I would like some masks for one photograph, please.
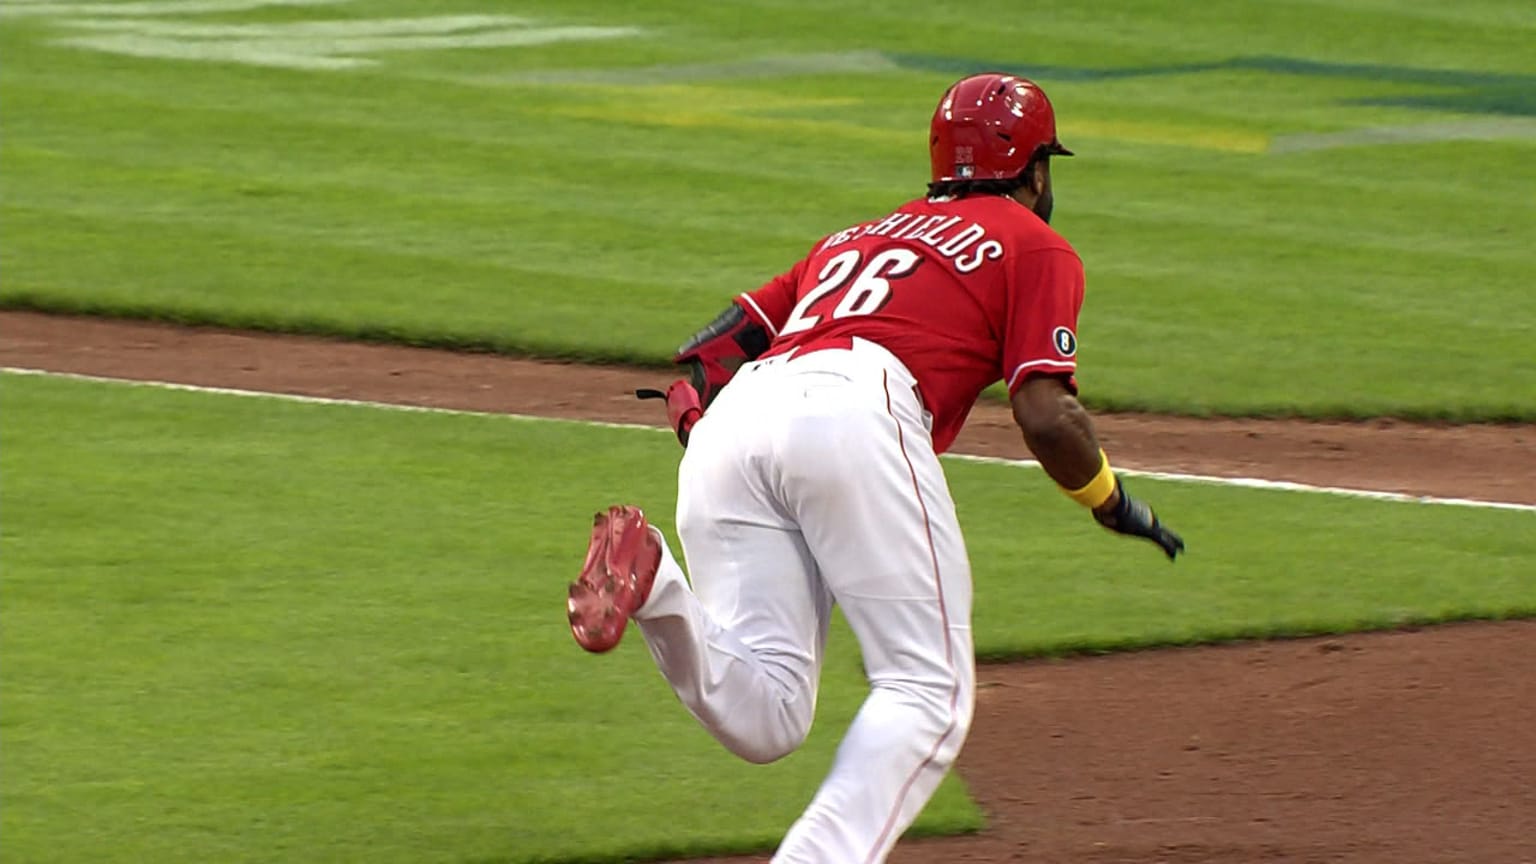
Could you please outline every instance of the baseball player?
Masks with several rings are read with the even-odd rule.
[[[1083,265],[1070,245],[1048,226],[1053,202],[1050,159],[1073,155],[1057,139],[1053,107],[1040,87],[1025,78],[986,73],[962,79],[946,91],[931,121],[929,194],[822,239],[792,269],[745,295],[681,348],[676,359],[692,371],[665,392],[669,419],[686,449],[679,470],[677,525],[692,586],[661,535],[634,506],[615,506],[597,515],[585,564],[569,595],[568,614],[577,643],[594,653],[612,649],[633,617],[662,673],[693,716],[728,749],[753,763],[776,761],[801,745],[812,723],[831,608],[840,605],[859,643],[870,689],[815,797],[784,838],[773,861],[812,864],[881,862],[933,793],[961,748],[973,714],[974,682],[970,563],[938,455],[950,446],[982,389],[1004,380],[1023,439],[1051,479],[1107,529],[1153,541],[1172,560],[1185,546],[1147,507],[1126,492],[1096,441],[1092,421],[1076,398],[1076,327],[1084,290]]]

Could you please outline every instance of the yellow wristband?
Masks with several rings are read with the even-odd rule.
[[[1101,467],[1093,479],[1080,488],[1074,490],[1061,487],[1062,491],[1078,503],[1091,509],[1099,507],[1111,497],[1116,487],[1116,479],[1108,461],[1107,455],[1100,449]]]

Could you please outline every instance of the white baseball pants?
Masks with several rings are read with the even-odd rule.
[[[975,678],[969,564],[953,504],[910,373],[893,355],[873,343],[854,339],[853,347],[759,361],[745,365],[693,430],[680,470],[677,522],[693,587],[668,551],[648,601],[635,618],[661,671],[693,716],[731,751],[753,762],[772,762],[799,747],[811,725],[832,604],[840,605],[859,643],[871,690],[813,801],[784,838],[773,861],[812,864],[864,864],[882,861],[931,796],[960,750],[973,712]]]

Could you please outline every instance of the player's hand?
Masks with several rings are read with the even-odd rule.
[[[692,427],[702,415],[703,409],[699,393],[690,380],[685,378],[677,380],[664,392],[653,389],[639,389],[635,391],[637,398],[645,399],[656,398],[666,399],[669,423],[676,433],[681,444],[686,448]]]
[[[1118,477],[1116,481],[1116,494],[1112,499],[1112,504],[1094,512],[1095,519],[1106,528],[1126,535],[1146,538],[1160,546],[1171,561],[1184,550],[1185,544],[1178,534],[1164,526],[1147,504],[1128,495]]]

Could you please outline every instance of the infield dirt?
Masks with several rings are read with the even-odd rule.
[[[1240,864],[1248,862],[1536,864],[1536,648],[1536,620],[1452,625],[1405,631],[982,666],[976,723],[957,767],[990,820],[979,836],[902,842],[892,862],[1084,862],[1088,864]],[[633,389],[667,383],[666,372],[576,365],[265,334],[8,312],[0,314],[0,366],[348,399],[661,425],[658,404],[635,401]],[[1099,415],[1100,439],[1122,467],[1269,479],[1536,505],[1536,428],[1529,426],[1435,426],[1389,421],[1348,423]],[[956,452],[1028,458],[1005,406],[983,402],[973,414]]]

